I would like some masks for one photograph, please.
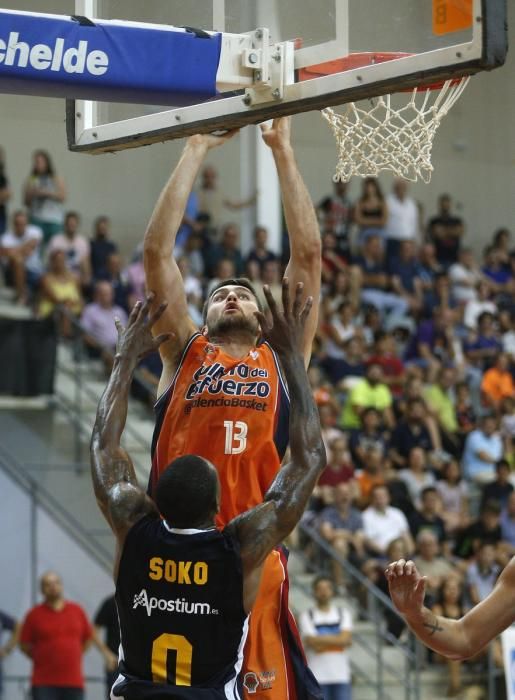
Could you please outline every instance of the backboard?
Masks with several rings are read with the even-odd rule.
[[[497,67],[504,62],[507,46],[506,0],[397,0],[316,0],[130,0],[76,0],[76,14],[87,17],[187,27],[222,33],[222,50],[217,77],[217,97],[174,107],[172,95],[167,106],[68,100],[67,109],[68,142],[71,150],[98,153],[139,146],[197,133],[232,129],[278,116],[342,104]],[[338,72],[322,64],[361,52],[387,53],[394,52],[405,54],[400,58],[360,65]]]

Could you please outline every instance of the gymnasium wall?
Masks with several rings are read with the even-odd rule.
[[[83,213],[83,230],[89,234],[92,221],[99,213],[112,216],[114,237],[123,242],[122,249],[127,255],[140,240],[155,199],[180,154],[182,144],[178,142],[157,145],[114,155],[92,156],[67,153],[63,102],[49,99],[0,95],[0,143],[6,150],[8,175],[15,193],[11,210],[21,202],[21,185],[29,171],[31,150],[41,147],[48,149],[54,156],[58,172],[65,177],[68,187],[67,207]],[[412,186],[412,193],[422,204],[427,215],[434,213],[438,193],[450,191],[467,225],[468,242],[479,250],[495,228],[505,225],[512,228],[515,218],[515,50],[511,51],[504,67],[489,74],[481,74],[473,78],[464,95],[444,121],[437,135],[434,151],[435,172],[430,185],[418,184]],[[331,189],[331,178],[335,161],[335,146],[329,129],[316,112],[294,117],[294,141],[299,162],[313,198],[317,200]],[[224,191],[234,198],[239,198],[240,180],[245,183],[246,168],[241,170],[237,139],[211,154],[209,161],[219,168]],[[72,0],[4,0],[3,7],[53,12],[72,13]],[[508,0],[512,28],[510,34],[515,39],[515,0]],[[360,188],[360,181],[352,181],[350,194],[356,197]],[[385,176],[380,179],[387,190],[390,186],[391,178]],[[228,217],[239,221],[238,214]],[[243,183],[243,192],[249,192]]]

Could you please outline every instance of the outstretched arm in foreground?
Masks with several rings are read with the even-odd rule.
[[[126,330],[117,322],[119,336],[118,345],[109,382],[99,403],[90,448],[92,480],[97,503],[117,538],[120,549],[129,528],[142,517],[155,509],[153,502],[139,486],[132,461],[128,453],[121,446],[120,441],[126,423],[130,385],[135,368],[142,357],[158,349],[159,345],[170,338],[170,333],[152,338],[152,328],[164,312],[166,304],[161,304],[153,315],[147,320],[147,315],[154,298],[150,294],[145,303],[137,302],[130,315]]]
[[[153,328],[156,335],[170,331],[174,332],[174,339],[162,345],[160,352],[163,363],[163,371],[158,391],[158,395],[168,386],[174,374],[179,357],[188,339],[196,329],[189,315],[182,277],[173,255],[176,235],[183,219],[188,199],[200,168],[209,150],[225,142],[234,135],[234,131],[223,136],[197,135],[190,137],[187,141],[180,159],[157,202],[145,233],[143,255],[147,289],[155,294],[155,299],[168,300],[170,304]],[[156,310],[154,302],[152,311]]]
[[[391,597],[395,605],[417,637],[425,644],[438,653],[452,659],[459,660],[474,656],[515,620],[515,559],[512,559],[503,571],[490,595],[458,620],[452,620],[436,615],[423,605],[427,577],[421,577],[412,561],[399,560],[388,565],[386,571]]]
[[[307,319],[303,334],[301,350],[307,367],[310,361],[313,340],[317,329],[321,278],[321,242],[319,228],[312,200],[298,168],[290,139],[291,117],[275,118],[271,127],[261,125],[263,141],[271,148],[279,178],[286,225],[290,242],[290,259],[285,274],[294,290],[299,282],[303,282],[305,294],[314,297],[314,309]]]
[[[279,312],[268,287],[263,288],[272,314],[273,324],[271,328],[262,314],[257,314],[261,324],[263,336],[278,354],[287,380],[291,400],[290,417],[290,441],[291,461],[281,468],[265,496],[263,503],[235,519],[228,527],[234,528],[240,543],[245,576],[244,596],[246,609],[250,610],[256,596],[263,562],[272,549],[286,537],[300,520],[318,478],[326,465],[326,458],[317,409],[313,399],[302,356],[302,342],[305,326],[314,299],[310,296],[302,309],[303,284],[297,285],[293,307],[290,303],[288,279],[283,281],[283,313]]]

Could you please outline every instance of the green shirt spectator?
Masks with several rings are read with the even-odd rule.
[[[423,391],[423,395],[430,408],[436,415],[438,421],[442,428],[448,432],[453,433],[458,430],[458,425],[456,417],[454,404],[447,390],[443,388],[440,384],[432,384]]]
[[[350,391],[341,415],[341,425],[347,429],[361,427],[361,415],[368,408],[375,408],[381,415],[383,422],[390,428],[393,424],[393,416],[391,412],[392,396],[388,386],[383,383],[382,367],[373,363],[368,366],[366,377],[357,381]]]

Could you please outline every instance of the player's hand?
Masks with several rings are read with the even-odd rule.
[[[212,134],[197,134],[189,137],[187,143],[195,147],[199,147],[203,148],[207,151],[220,146],[234,137],[239,131],[239,129],[234,129],[226,132],[226,133],[218,135]]]
[[[391,599],[395,606],[402,614],[411,615],[415,614],[421,611],[424,606],[424,601],[427,577],[422,577],[411,560],[400,559],[389,564],[385,572],[388,582]]]
[[[137,301],[130,314],[126,328],[124,329],[119,319],[115,319],[115,323],[118,333],[118,339],[116,353],[116,357],[124,357],[137,362],[147,355],[157,350],[162,343],[170,339],[174,335],[170,333],[164,333],[154,338],[151,331],[153,326],[162,315],[167,306],[167,302],[161,303],[155,312],[149,316],[149,311],[154,299],[154,294],[150,293],[144,302]]]
[[[290,147],[291,123],[291,117],[286,116],[284,117],[279,117],[274,119],[271,126],[266,123],[260,124],[260,128],[262,133],[262,138],[266,145],[270,147],[273,150],[278,150],[283,148]]]
[[[280,354],[285,355],[293,353],[302,353],[305,323],[313,304],[313,297],[309,296],[302,305],[303,283],[297,283],[293,304],[290,301],[289,280],[285,277],[282,282],[282,299],[283,311],[279,310],[268,286],[264,285],[263,290],[271,313],[272,325],[262,312],[256,312],[256,316],[260,324],[263,338],[268,341],[273,349]]]

